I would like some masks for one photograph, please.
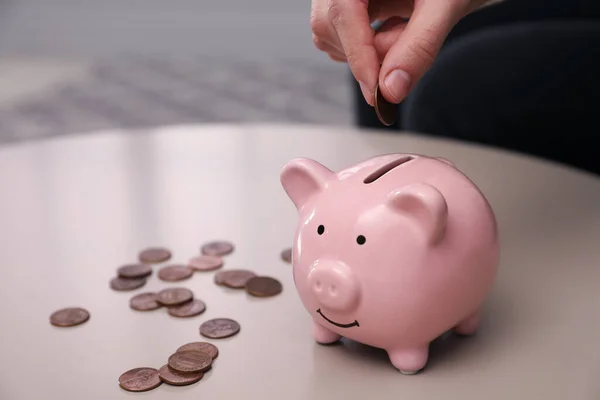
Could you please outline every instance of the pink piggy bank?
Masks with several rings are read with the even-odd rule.
[[[444,159],[412,154],[391,154],[376,157],[336,173],[313,160],[300,158],[286,164],[281,173],[281,184],[299,212],[299,223],[295,234],[292,256],[294,282],[302,302],[313,318],[313,337],[320,344],[334,343],[343,336],[355,341],[386,350],[392,364],[403,374],[415,374],[427,365],[430,342],[448,330],[463,335],[473,335],[479,326],[482,305],[492,287],[499,262],[499,241],[495,217],[491,206],[476,185],[450,162]]]

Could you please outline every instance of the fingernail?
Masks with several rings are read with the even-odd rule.
[[[406,96],[410,87],[411,79],[409,75],[404,71],[400,69],[396,69],[389,73],[385,79],[384,84],[389,94],[393,97],[396,102],[401,102]]]
[[[373,94],[373,90],[370,89],[368,85],[363,82],[359,82],[360,87],[364,98],[369,105],[373,106],[373,100],[372,98]]]

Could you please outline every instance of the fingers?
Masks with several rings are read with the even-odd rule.
[[[313,41],[316,47],[321,51],[328,52],[326,49],[334,48],[343,54],[343,49],[337,33],[329,20],[327,0],[313,0],[311,7],[310,21],[310,25],[313,37]]]
[[[313,42],[315,46],[320,50],[328,54],[330,58],[331,58],[337,61],[345,61],[346,59],[343,51],[330,42],[324,40],[320,38],[313,34]]]
[[[396,42],[404,30],[407,24],[406,19],[398,17],[394,17],[389,19],[378,29],[374,39],[374,45],[380,61],[380,63],[384,60],[385,56],[394,43]]]
[[[398,17],[409,18],[413,9],[413,1],[405,0],[374,0],[369,2],[368,11],[372,21],[378,20],[383,21],[387,20],[392,17]]]
[[[329,0],[328,7],[328,17],[337,33],[350,68],[355,78],[359,83],[366,101],[373,106],[373,92],[377,82],[380,62],[374,44],[374,32],[370,25],[370,20],[368,12],[368,0]]]
[[[389,48],[383,60],[379,78],[381,94],[390,102],[399,103],[405,98],[411,88],[431,66],[449,32],[466,11],[466,7],[462,5],[463,1],[458,2],[450,0],[423,0],[417,2],[410,20]],[[379,44],[383,49],[389,44],[391,34],[386,37],[382,36]]]

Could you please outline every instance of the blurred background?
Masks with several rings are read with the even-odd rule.
[[[180,123],[231,122],[286,122],[352,125],[352,90],[347,65],[335,63],[313,46],[309,24],[310,1],[280,0],[223,0],[210,2],[195,0],[0,0],[0,144],[115,127],[140,127]]]
[[[283,0],[169,0],[0,0],[0,144],[113,128],[139,128],[192,123],[273,122],[383,128],[372,108],[366,104],[346,64],[336,63],[313,45],[310,23],[311,1]],[[409,131],[485,144],[542,157],[600,174],[600,162],[589,126],[595,126],[595,104],[600,103],[600,82],[596,60],[600,55],[600,3],[596,0],[496,0],[462,19],[451,31],[433,66],[398,107],[398,122],[385,129],[389,132]]]

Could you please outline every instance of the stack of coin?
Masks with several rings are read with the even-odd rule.
[[[163,383],[174,386],[185,386],[193,384],[201,380],[206,372],[212,368],[214,361],[219,356],[219,349],[214,345],[207,342],[192,342],[179,347],[173,354],[168,357],[167,363],[158,369],[150,367],[142,367],[134,368],[125,372],[120,376],[118,381],[121,388],[131,392],[142,392],[151,390],[157,388]]]
[[[245,289],[247,281],[256,276],[254,272],[244,269],[231,269],[225,270],[219,272],[214,275],[214,282],[215,284],[233,289]]]
[[[220,271],[214,275],[214,283],[221,286],[233,289],[245,289],[248,294],[257,297],[271,297],[280,294],[283,288],[281,282],[272,277],[266,276],[259,276],[252,271],[245,269],[232,269]]]
[[[191,290],[181,287],[174,287],[161,290],[157,293],[153,292],[146,292],[133,296],[130,300],[129,304],[131,309],[138,311],[149,311],[156,310],[165,306],[169,315],[180,318],[184,318],[196,316],[202,314],[206,309],[206,304],[201,300],[196,298]]]
[[[110,286],[113,290],[120,291],[131,291],[143,287],[147,282],[148,277],[152,274],[152,268],[150,265],[141,263],[135,263],[133,264],[127,264],[122,266],[117,269],[117,276],[110,280]]]

